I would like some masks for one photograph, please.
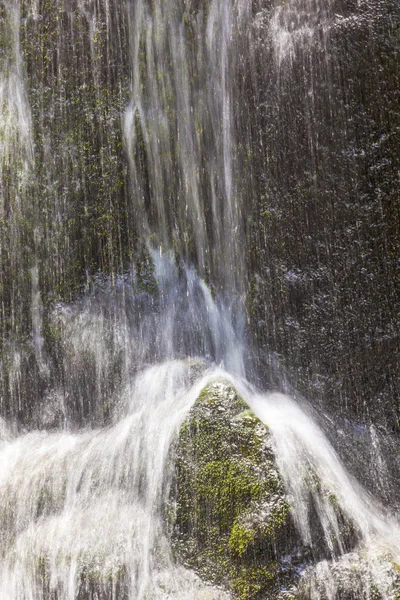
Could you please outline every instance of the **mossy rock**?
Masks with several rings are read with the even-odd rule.
[[[175,451],[176,478],[172,487],[169,518],[173,525],[172,534],[173,546],[177,559],[196,571],[204,579],[223,586],[241,600],[276,598],[291,586],[295,578],[293,564],[283,558],[295,552],[298,541],[290,514],[290,509],[279,474],[276,468],[268,430],[255,416],[229,383],[221,380],[211,384],[204,389],[181,427]]]

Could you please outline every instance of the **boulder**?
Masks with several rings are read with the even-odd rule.
[[[296,579],[296,563],[304,560],[305,549],[299,547],[299,537],[294,528],[289,505],[275,462],[267,427],[259,421],[229,383],[221,380],[208,385],[202,392],[181,427],[175,449],[175,479],[171,489],[168,517],[172,526],[171,536],[176,559],[193,569],[204,579],[223,586],[241,600],[268,598],[291,597],[289,591]]]

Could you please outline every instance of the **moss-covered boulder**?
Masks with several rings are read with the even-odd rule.
[[[196,571],[205,579],[224,586],[239,600],[277,598],[289,590],[295,579],[294,565],[298,542],[291,519],[289,505],[275,464],[268,430],[249,409],[247,405],[227,382],[217,380],[204,389],[181,427],[175,451],[176,479],[171,491],[173,523],[172,538],[177,559]]]

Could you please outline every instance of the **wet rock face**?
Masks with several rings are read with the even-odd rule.
[[[398,93],[400,4],[392,0],[349,2],[333,0],[317,3],[310,0],[259,2],[253,25],[254,59],[257,82],[253,84],[255,104],[251,111],[252,140],[259,134],[260,144],[252,146],[253,154],[248,168],[255,186],[252,220],[249,224],[249,271],[252,281],[250,298],[252,326],[258,345],[267,353],[275,353],[290,372],[291,383],[309,398],[329,398],[329,410],[397,429],[399,420],[398,342],[400,217],[399,212],[399,111]]]
[[[381,555],[372,556],[367,553],[360,552],[347,554],[332,562],[322,561],[317,565],[305,570],[298,587],[298,600],[307,600],[311,598],[325,599],[336,598],[343,600],[398,600],[400,596],[400,586],[398,566],[390,561],[387,556]]]
[[[225,587],[241,600],[277,597],[281,589],[287,589],[294,578],[294,566],[283,557],[295,553],[298,541],[291,519],[288,501],[275,465],[267,428],[258,420],[229,384],[219,381],[205,388],[181,427],[176,449],[176,479],[171,491],[173,528],[172,533],[174,551],[178,559],[205,578]]]

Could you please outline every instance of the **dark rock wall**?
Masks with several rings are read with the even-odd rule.
[[[277,362],[287,369],[290,382],[307,395],[324,401],[333,411],[347,413],[360,420],[376,419],[390,428],[397,428],[399,420],[399,329],[400,183],[399,176],[400,134],[399,37],[400,11],[399,3],[388,0],[383,2],[331,2],[324,27],[320,26],[312,41],[295,47],[291,57],[277,62],[271,30],[272,5],[259,4],[254,20],[252,70],[247,69],[247,96],[252,103],[248,174],[253,184],[253,198],[246,200],[246,216],[250,215],[248,227],[250,294],[249,302],[252,327],[258,344],[267,354],[276,353],[274,359],[263,356],[263,365]]]

